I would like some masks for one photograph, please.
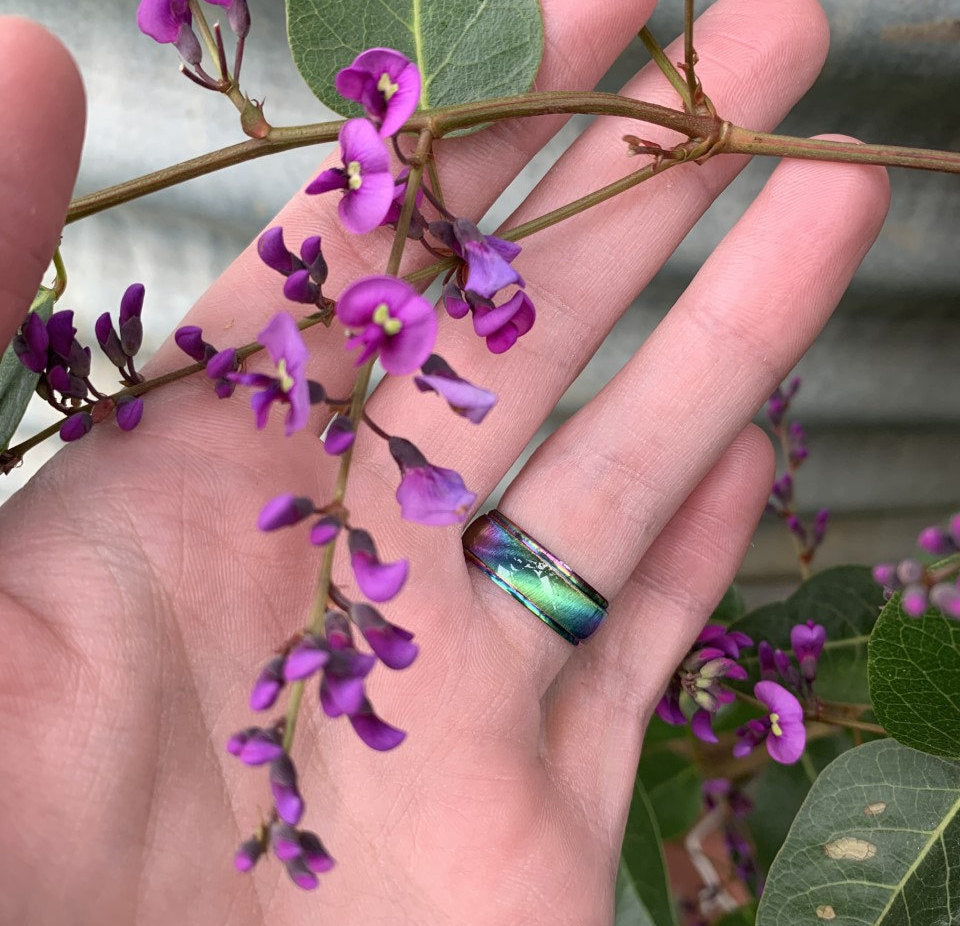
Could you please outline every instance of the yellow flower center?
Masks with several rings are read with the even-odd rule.
[[[771,724],[771,731],[776,737],[782,736],[783,732],[781,727],[779,724],[779,715],[776,713],[771,713],[769,717]]]
[[[377,89],[382,92],[387,103],[398,90],[398,85],[392,82],[388,73],[384,72],[381,76],[377,85]]]
[[[402,329],[403,325],[402,320],[390,316],[389,308],[386,303],[380,303],[375,309],[372,316],[373,322],[382,328],[386,334],[390,336],[395,335]]]
[[[281,358],[277,363],[276,372],[281,388],[284,393],[288,393],[294,386],[294,381],[287,370],[285,358]]]
[[[357,161],[351,161],[346,167],[346,172],[348,179],[348,188],[353,191],[359,190],[362,185],[361,164]]]

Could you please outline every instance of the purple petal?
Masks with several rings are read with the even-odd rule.
[[[314,304],[319,296],[319,290],[306,269],[299,269],[292,272],[285,280],[282,288],[285,299],[302,304]]]
[[[250,871],[255,865],[260,856],[263,852],[263,846],[260,840],[254,837],[244,842],[238,849],[234,858],[234,865],[236,870],[242,872]]]
[[[271,763],[270,774],[270,785],[278,815],[280,819],[292,826],[296,826],[302,817],[305,805],[297,787],[297,777],[295,768],[288,755],[284,754]]]
[[[187,325],[177,329],[174,336],[175,341],[180,349],[197,362],[204,362],[208,355],[206,349],[209,345],[202,339],[202,329],[197,326]]]
[[[369,700],[364,702],[361,710],[350,714],[349,719],[354,730],[364,743],[374,750],[385,751],[392,749],[399,745],[406,737],[405,732],[388,724],[375,714]]]
[[[381,173],[365,171],[362,177],[362,185],[359,190],[347,192],[341,199],[338,206],[339,216],[345,228],[356,234],[366,234],[381,225],[389,210],[393,199],[394,183],[392,176],[387,172]]]
[[[276,656],[268,662],[259,675],[253,687],[250,698],[250,708],[255,711],[263,711],[272,707],[285,683],[283,671],[285,658],[281,656]]]
[[[132,431],[139,423],[142,416],[144,405],[143,399],[139,397],[126,396],[118,400],[115,413],[118,426],[125,431]]]
[[[125,291],[121,299],[119,314],[119,324],[121,327],[130,319],[135,317],[140,318],[145,295],[145,287],[139,283],[133,283]]]
[[[794,655],[801,661],[806,658],[818,659],[822,651],[826,637],[826,631],[823,625],[816,624],[812,621],[808,621],[804,624],[795,625],[791,630],[790,639]]]
[[[461,378],[438,356],[433,353],[423,365],[421,375],[414,377],[414,384],[422,391],[434,391],[446,400],[452,410],[474,423],[479,424],[496,402],[496,395]]]
[[[387,372],[396,375],[407,375],[416,371],[429,356],[435,344],[438,327],[436,317],[426,300],[417,297],[418,302],[429,307],[429,313],[403,320],[403,327],[399,334],[387,339],[381,348],[380,359],[382,365]]]
[[[712,743],[717,743],[718,739],[713,731],[711,722],[712,716],[708,711],[702,709],[695,712],[692,717],[690,723],[691,729],[695,736],[702,741]]]
[[[222,379],[229,373],[235,371],[237,366],[236,353],[236,349],[231,347],[218,352],[208,359],[205,369],[205,372],[208,377],[215,380]]]
[[[278,735],[275,731],[266,731],[255,727],[248,737],[237,755],[246,765],[257,766],[271,762],[285,754]]]
[[[281,821],[276,821],[270,828],[270,840],[276,857],[282,861],[286,861],[297,858],[301,855],[301,836],[293,826]]]
[[[177,40],[181,24],[191,22],[191,16],[187,0],[141,0],[138,8],[137,17],[138,28],[159,43],[172,43]]]
[[[687,724],[687,719],[680,707],[677,698],[667,693],[661,698],[656,707],[657,716],[666,723],[675,726]]]
[[[323,442],[324,450],[331,455],[339,455],[344,453],[353,445],[356,435],[352,421],[347,416],[337,415],[330,424]]]
[[[456,319],[462,318],[466,316],[470,310],[470,305],[465,299],[461,290],[456,284],[451,282],[446,285],[443,290],[443,300],[445,309],[450,316]]]
[[[271,499],[263,508],[258,516],[257,527],[264,532],[295,524],[312,514],[316,510],[313,501],[306,497],[298,497],[289,492]]]
[[[59,435],[64,442],[72,442],[82,437],[90,431],[93,425],[93,421],[91,415],[86,412],[78,412],[67,418],[61,425],[59,431]]]
[[[388,48],[374,48],[364,52],[356,58],[350,67],[340,71],[336,79],[337,91],[346,98],[363,103],[372,117],[382,120],[379,133],[383,138],[394,134],[417,108],[420,92],[420,75],[415,65],[400,53]],[[388,96],[380,87],[381,80],[385,75],[395,87]]]
[[[66,360],[70,355],[70,350],[77,330],[72,323],[74,313],[70,310],[54,312],[47,321],[46,326],[49,342],[49,348]]]
[[[46,355],[50,342],[47,326],[42,317],[35,312],[29,312],[26,317],[21,327],[21,334],[32,353],[43,356],[45,366]],[[33,372],[42,372],[42,368]],[[110,313],[106,313],[108,320]]]
[[[346,174],[342,168],[331,168],[320,173],[305,189],[305,194],[316,195],[335,190],[344,190],[348,189],[348,179]]]
[[[351,563],[358,585],[365,596],[375,602],[388,601],[397,595],[407,579],[409,568],[409,562],[403,559],[385,564],[380,563],[374,555],[364,550],[356,550],[351,553]],[[351,537],[357,532],[351,532]]]
[[[411,642],[413,634],[402,628],[387,622],[375,608],[364,603],[354,603],[350,610],[351,616],[369,645],[381,661],[391,669],[401,670],[409,666],[415,659],[418,653],[418,646]]]
[[[341,526],[339,519],[334,517],[325,517],[317,521],[311,529],[309,536],[310,543],[316,545],[323,546],[331,542],[337,535]]]
[[[307,867],[315,873],[323,873],[332,869],[335,863],[317,836],[312,831],[302,831],[299,836],[300,847],[302,851],[301,856]]]
[[[410,469],[404,474],[396,493],[397,500],[401,507],[401,515],[404,519],[422,524],[440,526],[464,522],[477,496],[466,488],[461,477],[454,470],[428,465],[424,467]]]
[[[297,857],[289,860],[284,863],[289,876],[298,887],[305,890],[313,890],[318,886],[319,882],[314,873],[310,871],[301,857]]]
[[[326,664],[329,659],[329,653],[321,638],[310,635],[306,637],[289,652],[284,663],[284,678],[288,681],[294,681],[306,678],[312,675]]]
[[[301,263],[286,247],[283,237],[283,228],[278,225],[264,232],[260,237],[257,244],[258,255],[265,264],[276,271],[286,276],[298,269],[302,269]]]
[[[394,180],[390,174],[390,159],[388,151],[376,128],[367,119],[357,118],[346,121],[339,132],[339,140],[344,165],[357,160],[362,166],[362,190],[365,186],[370,175],[382,174],[389,178],[390,197],[392,201]]]

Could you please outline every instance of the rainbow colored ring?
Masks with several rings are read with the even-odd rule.
[[[478,518],[464,532],[462,540],[466,559],[565,639],[574,645],[587,638],[596,630],[606,615],[608,601],[565,564],[496,509]]]

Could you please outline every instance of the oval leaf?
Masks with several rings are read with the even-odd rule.
[[[836,701],[866,702],[868,698],[866,677],[867,645],[870,633],[884,602],[882,589],[873,581],[869,568],[860,566],[842,566],[826,570],[805,582],[786,601],[762,606],[731,625],[731,629],[746,632],[756,642],[765,638],[776,648],[790,651],[790,629],[797,623],[812,620],[826,627],[827,639],[818,669],[816,689],[820,697]],[[740,660],[751,672],[756,673],[756,656],[752,654]]]
[[[526,92],[533,83],[543,53],[543,30],[541,9],[537,0],[398,0],[371,2],[367,0],[286,0],[288,37],[295,64],[313,93],[333,111],[349,116],[363,115],[359,106],[342,98],[335,90],[334,79],[339,70],[350,65],[359,53],[371,47],[391,47],[403,53],[419,66],[423,83],[420,106],[421,110]]]
[[[810,926],[821,923],[831,926],[900,926],[911,923],[924,926],[952,922],[946,911],[960,910],[960,802],[960,763],[920,753],[890,739],[872,742],[847,752],[832,763],[816,781],[794,822],[783,847],[770,870],[757,915],[757,926]]]
[[[907,746],[947,758],[960,759],[960,624],[932,608],[920,619],[909,618],[900,608],[901,596],[897,593],[885,606],[875,627],[869,643],[868,674],[871,698],[878,719],[890,734]]]
[[[8,345],[0,361],[0,451],[5,450],[21,421],[38,382],[39,375],[27,369],[18,359],[11,345]],[[49,319],[55,303],[54,291],[41,286],[29,310],[36,312],[45,320]]]
[[[651,802],[642,784],[637,780],[625,830],[618,881],[617,904],[618,916],[616,923],[620,923],[621,907],[627,908],[631,906],[628,899],[636,898],[651,921],[658,926],[677,926],[668,882],[660,832]],[[624,926],[633,920],[623,918]],[[642,922],[638,914],[635,919]]]

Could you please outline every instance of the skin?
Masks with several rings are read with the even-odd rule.
[[[244,394],[222,403],[199,376],[150,395],[141,427],[126,435],[108,423],[62,452],[0,512],[0,851],[0,921],[36,924],[97,923],[577,924],[609,924],[619,846],[644,728],[664,685],[736,571],[769,490],[773,452],[749,419],[821,329],[882,222],[888,201],[885,173],[876,168],[784,162],[655,332],[601,394],[542,446],[511,485],[500,507],[611,599],[609,618],[588,645],[572,648],[463,562],[457,530],[402,523],[393,496],[398,474],[381,440],[361,433],[347,500],[352,522],[373,532],[384,558],[409,557],[412,579],[384,613],[416,634],[421,657],[404,673],[377,668],[368,687],[378,713],[410,734],[392,754],[373,753],[340,721],[325,719],[308,691],[293,751],[308,807],[303,826],[316,830],[339,863],[313,895],[297,890],[272,858],[246,876],[232,871],[231,855],[270,804],[264,769],[247,769],[223,749],[229,733],[256,721],[246,706],[250,684],[273,650],[305,622],[319,558],[296,529],[264,535],[253,528],[264,501],[283,490],[327,499],[334,469],[322,457],[312,428],[285,440],[279,415],[257,433]],[[437,349],[460,374],[498,392],[500,403],[481,428],[454,416],[436,396],[420,396],[407,379],[386,382],[368,406],[380,426],[414,441],[432,462],[459,470],[480,499],[492,489],[623,310],[743,162],[721,159],[678,169],[526,243],[518,263],[538,312],[536,327],[506,354],[492,359],[466,322],[442,319]],[[57,241],[79,155],[84,115],[81,83],[63,47],[36,25],[0,18],[0,84],[6,142],[0,154],[0,332],[16,331]],[[697,27],[698,72],[721,114],[742,124],[771,129],[814,80],[826,52],[826,20],[812,0],[718,0]],[[545,1],[546,53],[539,88],[590,87],[650,13],[650,0]],[[540,119],[440,144],[437,155],[453,211],[476,217],[559,123]],[[251,340],[283,303],[277,278],[248,249],[186,316],[218,347]],[[636,126],[599,120],[542,182],[512,221],[522,221],[625,173],[620,136]],[[321,231],[335,295],[350,278],[382,272],[390,241],[385,231],[361,239],[337,230],[332,196],[294,199],[278,218],[292,244]],[[316,376],[334,396],[348,392],[354,372],[339,331],[311,331]],[[675,106],[666,81],[648,67],[626,89],[632,95]],[[146,372],[180,366],[183,356],[167,344]]]

